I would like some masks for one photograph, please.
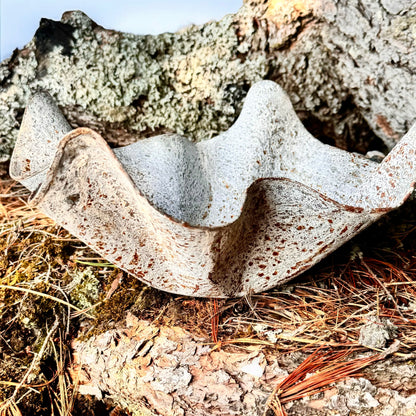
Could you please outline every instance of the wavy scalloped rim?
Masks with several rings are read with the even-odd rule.
[[[380,165],[359,155],[350,153],[322,144],[307,132],[295,114],[288,98],[278,85],[269,81],[262,81],[251,88],[238,121],[226,132],[212,139],[195,144],[177,135],[156,136],[113,151],[99,134],[85,127],[69,132],[69,126],[49,97],[43,92],[34,97],[25,114],[11,164],[10,175],[35,192],[32,203],[108,260],[152,286],[165,291],[195,296],[232,297],[262,291],[287,281],[310,267],[385,213],[401,204],[412,191],[415,177],[416,129],[412,129]]]

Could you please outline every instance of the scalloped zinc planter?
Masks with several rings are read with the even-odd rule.
[[[323,144],[309,134],[296,115],[287,95],[278,85],[270,81],[261,81],[250,89],[240,116],[230,129],[214,138],[196,144],[178,135],[163,135],[141,140],[128,146],[111,150],[99,134],[88,128],[71,129],[47,92],[35,94],[27,107],[11,161],[10,175],[33,192],[31,202],[106,259],[155,288],[184,295],[211,297],[232,297],[265,290],[288,281],[313,265],[387,212],[401,205],[412,191],[416,177],[416,127],[412,128],[380,165],[364,157]]]

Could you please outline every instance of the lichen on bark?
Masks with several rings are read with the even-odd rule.
[[[263,54],[250,53],[254,29],[247,27],[243,42],[237,32],[237,16],[227,15],[219,22],[212,22],[202,26],[191,26],[176,34],[167,33],[156,36],[140,36],[106,30],[96,24],[81,12],[68,12],[63,15],[61,23],[43,19],[33,39],[24,49],[2,63],[2,87],[0,97],[7,122],[1,126],[2,146],[1,152],[4,159],[9,154],[16,135],[19,118],[31,92],[39,88],[49,91],[63,109],[65,114],[73,124],[92,124],[100,130],[114,131],[123,129],[138,137],[149,132],[170,130],[197,139],[209,137],[227,128],[238,114],[245,93],[251,84],[265,77],[267,68],[267,57]],[[238,55],[245,56],[250,55],[250,59],[243,58]]]
[[[416,6],[409,0],[402,0],[399,5],[388,1],[328,0],[293,0],[288,2],[247,0],[239,11],[218,21],[199,26],[191,26],[176,33],[167,33],[155,36],[140,36],[103,29],[81,12],[66,12],[60,22],[43,19],[32,41],[0,65],[0,108],[3,120],[0,124],[0,159],[9,159],[24,108],[31,93],[40,87],[52,93],[72,125],[96,128],[111,143],[122,145],[153,134],[172,131],[197,140],[210,137],[229,128],[238,115],[246,92],[253,83],[261,79],[274,79],[288,92],[296,109],[313,133],[332,144],[364,152],[381,144],[376,137],[382,139],[387,148],[391,148],[415,121],[416,49],[414,25],[416,17]]]

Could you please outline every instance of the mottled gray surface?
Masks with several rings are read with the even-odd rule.
[[[289,94],[295,108],[316,134],[333,140],[341,147],[352,146],[365,153],[375,132],[390,148],[408,130],[416,118],[416,31],[416,7],[414,1],[326,0],[293,0],[286,2],[274,2],[271,8],[259,1],[247,1],[240,11],[219,21],[185,29],[178,33],[155,36],[138,36],[105,30],[80,12],[65,13],[60,23],[44,19],[33,40],[25,48],[0,64],[0,159],[9,159],[22,114],[31,93],[39,87],[49,91],[58,102],[73,127],[80,125],[91,127],[103,133],[107,140],[118,145],[132,142],[132,136],[146,137],[155,132],[170,131],[197,139],[211,137],[227,129],[239,114],[243,97],[254,82],[266,78],[276,80]]]
[[[155,288],[186,295],[221,297],[241,296],[253,292],[259,292],[283,283],[310,267],[388,211],[397,207],[411,194],[416,176],[416,127],[412,128],[381,164],[321,143],[305,130],[284,91],[272,81],[262,81],[252,86],[239,119],[228,131],[212,139],[194,143],[181,136],[157,136],[111,151],[101,136],[92,130],[84,128],[77,129],[60,138],[58,133],[68,127],[48,96],[40,94],[33,99],[25,114],[10,166],[11,175],[37,192],[32,201],[44,212],[107,259]],[[48,119],[53,128],[47,129]]]

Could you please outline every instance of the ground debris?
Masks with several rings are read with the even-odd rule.
[[[368,317],[368,323],[363,326],[360,330],[360,334],[358,342],[362,345],[368,347],[376,349],[383,349],[388,341],[394,338],[397,334],[397,327],[391,323],[388,319],[381,320],[374,317]]]

